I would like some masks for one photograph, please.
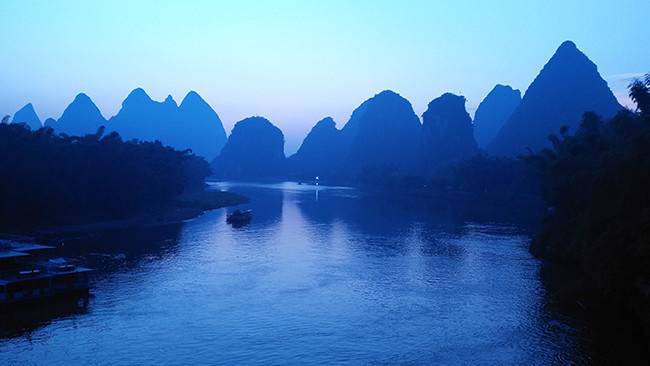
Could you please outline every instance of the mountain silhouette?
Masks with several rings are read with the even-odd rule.
[[[222,123],[216,112],[194,91],[190,91],[185,97],[178,108],[179,120],[182,128],[185,134],[179,134],[175,136],[170,136],[169,143],[173,146],[180,146],[186,143],[192,142],[191,147],[194,153],[208,158],[211,160],[218,155],[225,144],[227,139],[226,133]]]
[[[109,119],[107,129],[113,131],[117,131],[125,140],[136,139],[148,141],[161,140],[163,143],[166,136],[165,130],[170,128],[170,124],[174,123],[174,115],[177,107],[173,99],[168,98],[165,103],[155,102],[148,96],[144,90],[140,88],[135,88],[122,103],[122,107],[118,113]]]
[[[479,105],[475,113],[473,125],[474,127],[474,135],[479,148],[484,149],[493,139],[509,118],[521,100],[521,92],[507,85],[497,84]]]
[[[29,103],[15,113],[12,120],[12,123],[26,123],[26,125],[30,127],[31,130],[36,130],[41,129],[42,125],[41,121],[35,112],[32,104]]]
[[[342,138],[341,131],[337,129],[335,121],[330,117],[326,117],[317,123],[305,138],[302,143],[298,151],[287,160],[291,170],[304,177],[325,176],[335,174],[339,167],[342,156]]]
[[[49,127],[53,129],[54,129],[54,125],[56,124],[56,120],[53,118],[48,118],[43,122],[43,126],[45,127]]]
[[[421,168],[428,172],[443,165],[457,162],[462,159],[474,155],[477,151],[477,144],[474,138],[472,122],[470,117],[465,108],[466,99],[462,96],[455,95],[451,93],[446,93],[431,101],[422,116],[423,120],[422,132],[420,140],[420,158],[422,162]]]
[[[585,111],[592,111],[606,118],[612,117],[622,108],[597,70],[597,66],[570,41],[564,41],[529,87],[521,101],[511,116],[486,149],[488,153],[500,156],[513,156],[526,153],[528,148],[535,152],[550,145],[548,134],[557,134],[563,125],[569,126],[569,133],[575,132]]]
[[[80,93],[75,98],[71,104],[66,108],[62,115],[52,126],[56,133],[64,133],[70,136],[82,136],[88,134],[94,134],[100,126],[106,126],[107,122],[91,99],[85,93]]]
[[[212,163],[213,173],[218,177],[229,179],[264,179],[281,177],[285,171],[284,136],[281,130],[263,117],[250,117],[236,123],[227,141],[220,154]]]
[[[416,155],[419,138],[422,126],[409,101],[392,91],[385,90],[362,103],[352,114],[351,118],[341,130],[341,147],[343,166],[348,172],[355,173],[362,167],[366,165],[396,164],[405,167],[410,167],[413,163]]]
[[[153,101],[142,88],[137,88],[131,92],[123,102],[122,107],[116,116],[109,119],[107,128],[111,131],[117,131],[124,139],[136,139],[148,141],[160,140],[164,144],[168,145],[180,150],[191,149],[196,154],[211,160],[220,152],[226,141],[226,135],[222,124],[216,112],[194,91],[188,93],[179,107],[170,95],[162,102]]]

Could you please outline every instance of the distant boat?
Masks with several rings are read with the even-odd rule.
[[[252,218],[252,210],[248,209],[244,210],[240,209],[237,209],[227,216],[226,221],[234,225],[243,225],[249,222]]]

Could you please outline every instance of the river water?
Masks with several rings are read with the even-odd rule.
[[[88,301],[49,304],[17,314],[5,315],[0,326],[0,364],[132,365],[145,364],[560,364],[590,361],[575,321],[554,311],[540,276],[541,263],[527,252],[531,231],[519,215],[511,220],[491,217],[451,205],[386,198],[348,188],[287,184],[214,183],[215,188],[238,192],[251,198],[251,202],[241,207],[254,209],[251,224],[236,229],[225,222],[225,216],[235,208],[215,210],[186,223],[150,228],[115,230],[67,240],[61,247],[95,269],[93,295]]]

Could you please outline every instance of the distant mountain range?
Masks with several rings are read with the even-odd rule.
[[[427,175],[440,168],[476,154],[480,148],[492,155],[513,157],[531,151],[535,152],[549,145],[548,135],[559,133],[561,126],[567,126],[570,133],[575,132],[584,112],[593,111],[605,118],[611,117],[623,108],[618,102],[592,62],[569,40],[560,46],[529,87],[522,99],[520,91],[504,85],[496,85],[479,105],[473,123],[466,110],[464,97],[447,93],[431,101],[420,122],[409,101],[393,91],[386,90],[365,101],[355,109],[346,124],[339,130],[333,118],[327,117],[318,122],[305,138],[296,154],[286,159],[284,155],[284,134],[269,121],[261,117],[251,117],[236,123],[228,139],[217,113],[195,92],[189,92],[179,106],[170,95],[162,102],[153,101],[143,89],[137,88],[126,97],[118,114],[106,120],[89,97],[82,93],[77,95],[58,120],[48,119],[44,122],[58,133],[77,135],[93,133],[101,126],[106,126],[106,132],[117,131],[125,139],[158,140],[177,149],[189,149],[212,162],[212,167],[219,176],[233,178],[278,177],[289,172],[296,177],[333,176],[353,176],[365,167],[395,166],[407,173]],[[14,114],[13,122],[24,122],[33,129],[40,128],[41,122],[30,103]]]
[[[100,126],[106,126],[106,132],[117,131],[125,140],[136,139],[147,141],[159,140],[165,144],[180,150],[190,149],[196,154],[212,160],[219,154],[226,141],[226,134],[220,119],[214,110],[194,91],[189,92],[179,107],[170,95],[163,103],[153,101],[142,88],[137,88],[130,93],[122,104],[121,110],[107,121],[93,102],[84,92],[77,95],[58,120],[48,118],[43,125],[53,128],[56,133],[63,133],[70,136],[78,136],[95,133]],[[25,122],[32,130],[41,128],[41,123],[30,103],[14,114],[13,123]]]
[[[181,150],[190,149],[196,154],[211,160],[219,154],[226,141],[226,134],[221,121],[216,113],[196,92],[192,91],[187,94],[179,106],[170,95],[161,103],[152,100],[143,89],[139,88],[132,91],[124,101],[119,113],[108,120],[107,127],[108,131],[116,131],[126,139],[157,140]]]
[[[415,167],[418,144],[422,126],[409,101],[392,91],[386,90],[365,101],[354,110],[349,120],[341,130],[336,129],[335,122],[329,117],[318,122],[305,139],[296,154],[289,158],[289,165],[292,171],[301,176],[351,174],[358,172],[363,166],[372,165],[392,164],[411,167]]]

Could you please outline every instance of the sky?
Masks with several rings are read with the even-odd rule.
[[[571,40],[599,67],[599,71],[622,104],[630,105],[626,88],[632,78],[650,72],[650,48],[643,41],[650,33],[650,1],[499,1],[334,1],[56,1],[0,0],[0,115],[12,114],[31,101],[40,119],[58,118],[79,92],[89,95],[107,119],[116,114],[129,91],[141,86],[154,100],[162,101],[169,93],[179,104],[190,89],[199,93],[218,113],[228,134],[236,122],[254,114],[266,117],[285,133],[287,156],[297,150],[303,138],[318,120],[330,115],[341,129],[355,109],[365,100],[388,88],[408,99],[420,117],[430,101],[447,92],[465,95],[470,115],[496,83],[510,85],[524,92],[563,40]]]

